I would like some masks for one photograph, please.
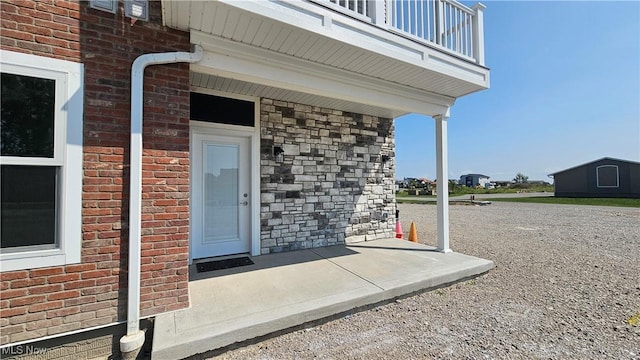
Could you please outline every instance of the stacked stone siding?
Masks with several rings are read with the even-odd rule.
[[[395,204],[393,161],[383,161],[383,154],[393,159],[394,151],[394,120],[262,98],[261,107],[261,250],[262,254],[318,247],[388,237],[393,237]],[[274,147],[282,148],[284,152],[280,159],[274,154]]]

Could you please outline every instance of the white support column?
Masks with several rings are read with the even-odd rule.
[[[449,109],[441,115],[434,116],[436,123],[436,163],[437,193],[437,250],[444,253],[452,252],[449,246],[449,211],[448,180],[448,166],[447,133],[447,120],[449,117]]]

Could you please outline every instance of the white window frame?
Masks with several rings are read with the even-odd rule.
[[[20,248],[19,250],[0,253],[0,271],[7,271],[47,267],[81,262],[82,220],[82,195],[83,129],[84,67],[82,63],[73,62],[34,55],[0,50],[0,62],[1,72],[56,80],[55,97],[54,153],[52,158],[4,156],[0,157],[1,165],[17,165],[54,166],[59,167],[59,175],[57,214],[57,247],[53,249],[38,249],[37,246]]]
[[[602,165],[596,167],[596,172],[597,188],[619,188],[619,169],[617,165]],[[602,168],[615,168],[616,172],[616,185],[614,186],[604,185],[600,185],[600,169]]]

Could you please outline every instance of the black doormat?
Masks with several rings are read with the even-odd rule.
[[[206,262],[196,264],[196,266],[198,273],[232,268],[249,265],[253,265],[255,263],[248,257],[240,257],[238,258],[233,258],[221,260],[217,260]]]

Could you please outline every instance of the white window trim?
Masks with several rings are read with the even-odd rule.
[[[600,188],[619,188],[619,169],[617,165],[602,165],[596,167],[596,173],[597,187]],[[600,169],[603,168],[615,168],[616,172],[616,184],[617,185],[613,186],[600,185]]]
[[[83,64],[40,56],[0,50],[0,64],[2,71],[43,78],[56,79],[56,107],[54,154],[53,158],[26,158],[6,156],[1,157],[1,164],[6,165],[16,164],[23,165],[43,165],[60,166],[60,196],[58,230],[59,248],[43,250],[29,250],[0,254],[0,271],[7,271],[47,267],[81,262],[82,220],[82,196],[83,128],[84,68]]]

